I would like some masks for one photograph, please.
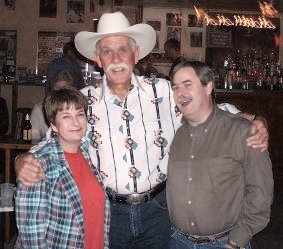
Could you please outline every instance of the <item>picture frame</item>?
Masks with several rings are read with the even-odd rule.
[[[151,26],[152,26],[155,31],[160,31],[161,29],[161,21],[157,20],[150,20],[146,21],[147,24]]]
[[[82,23],[84,22],[85,14],[85,4],[84,0],[68,0],[67,3],[67,10],[66,19],[67,23]]]
[[[16,6],[16,0],[4,0],[5,6],[10,10],[15,10]]]
[[[176,13],[166,13],[166,25],[169,26],[181,26],[182,24],[182,14]]]
[[[181,41],[181,36],[182,28],[180,27],[167,27],[167,40],[173,38],[179,41],[180,43]]]
[[[197,20],[197,19],[196,15],[190,14],[188,14],[188,25],[186,26],[191,27],[198,27],[202,28],[203,26],[203,21],[201,20]]]
[[[40,0],[39,17],[56,18],[57,14],[57,0]]]
[[[203,41],[203,32],[199,31],[192,31],[194,32],[190,32],[190,47],[195,47],[199,48],[202,47]]]

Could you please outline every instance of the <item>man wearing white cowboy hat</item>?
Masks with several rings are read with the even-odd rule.
[[[75,44],[78,51],[84,56],[90,59],[94,59],[105,72],[102,85],[96,88],[89,86],[82,90],[88,99],[89,107],[88,120],[89,124],[87,138],[89,142],[89,152],[92,160],[102,174],[111,203],[111,217],[110,240],[111,248],[151,248],[168,248],[170,225],[167,208],[165,188],[169,147],[176,131],[180,125],[181,115],[175,108],[170,82],[164,79],[138,77],[133,74],[133,69],[138,60],[148,55],[155,45],[156,35],[152,27],[146,24],[138,24],[131,26],[125,16],[120,12],[103,14],[99,20],[97,32],[79,32],[75,38]],[[36,161],[27,156],[19,158],[16,162],[16,170],[20,181],[28,186],[41,179],[41,172],[36,166]],[[267,133],[263,123],[258,122],[258,127],[252,126],[255,130],[261,128],[259,132],[249,141],[252,145],[265,150],[267,146]],[[230,108],[229,104],[224,106]]]

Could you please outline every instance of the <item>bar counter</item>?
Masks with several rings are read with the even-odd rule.
[[[239,109],[244,112],[245,112],[262,116],[266,118],[268,124],[269,134],[269,150],[271,159],[274,165],[278,165],[283,166],[283,91],[254,90],[232,90],[216,89],[216,103],[223,103],[225,102],[233,104]]]

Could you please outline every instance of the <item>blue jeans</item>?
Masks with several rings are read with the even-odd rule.
[[[169,241],[171,229],[166,200],[166,192],[164,189],[150,201],[141,204],[133,205],[122,204],[111,202],[111,213],[110,236],[110,249],[115,249],[169,249]]]
[[[170,245],[170,249],[224,249],[226,244],[228,240],[228,236],[225,236],[217,240],[211,241],[212,242],[202,243],[200,244],[194,243],[186,238],[186,236],[182,234],[179,230],[174,227],[173,226],[171,232]],[[251,249],[250,243],[247,244],[249,245],[246,245],[245,249]]]

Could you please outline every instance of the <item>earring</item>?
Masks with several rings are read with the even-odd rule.
[[[51,137],[53,138],[58,136],[58,133],[53,130],[51,132]]]

